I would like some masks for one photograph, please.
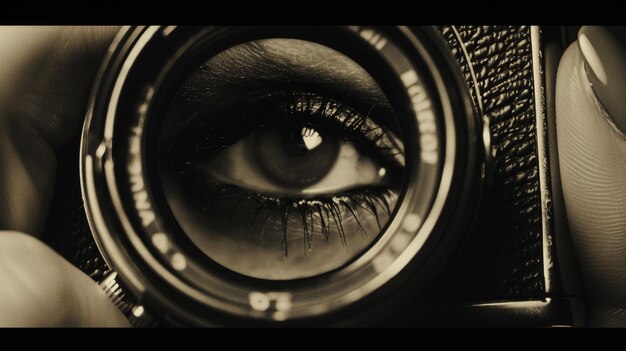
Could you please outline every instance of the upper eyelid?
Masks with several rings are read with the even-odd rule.
[[[239,45],[226,50],[208,60],[186,85],[188,102],[212,99],[269,84],[306,84],[321,90],[326,90],[337,96],[342,96],[365,105],[379,104],[381,109],[392,111],[384,94],[375,81],[368,73],[349,58],[333,50],[320,45],[293,39],[266,39]]]
[[[317,77],[325,72],[332,73],[332,77],[341,79],[346,78],[357,79],[360,84],[366,83],[366,88],[369,88],[369,75],[351,60],[342,54],[317,44],[291,39],[266,39],[257,41],[245,43],[225,51],[213,58],[216,69],[213,73],[218,75],[224,73],[223,78],[237,79],[244,73],[255,73],[265,77],[274,78],[278,75],[288,75],[308,70],[312,72],[312,77]]]

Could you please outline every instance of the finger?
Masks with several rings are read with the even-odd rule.
[[[98,326],[129,326],[128,321],[112,302],[108,299],[103,291],[93,281],[38,240],[28,235],[15,232],[0,232],[0,327],[32,327],[55,326],[61,327]]]
[[[626,136],[614,122],[616,118],[623,120],[626,116],[611,116],[596,96],[588,78],[579,44],[596,46],[595,50],[599,49],[598,42],[583,36],[578,41],[568,48],[561,59],[557,79],[556,104],[559,155],[564,199],[573,242],[580,263],[590,310],[590,324],[595,325],[626,325],[626,255]],[[605,48],[599,55],[609,55]],[[606,73],[610,76],[611,70],[606,66]]]
[[[38,235],[42,232],[52,194],[56,164],[54,150],[79,132],[92,82],[98,67],[117,29],[112,27],[0,27],[0,229],[11,229]]]

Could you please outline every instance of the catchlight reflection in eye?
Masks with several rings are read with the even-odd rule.
[[[398,199],[404,173],[404,153],[402,139],[394,113],[384,94],[370,75],[347,56],[315,43],[292,39],[267,39],[235,46],[211,58],[195,71],[183,85],[172,103],[161,132],[159,164],[161,180],[168,204],[181,228],[193,244],[212,261],[229,270],[254,278],[277,280],[301,279],[325,273],[338,268],[359,256],[378,238],[389,220]]]
[[[220,152],[213,160],[197,167],[205,169],[206,173],[226,184],[234,185],[252,192],[269,196],[304,196],[309,197],[321,195],[333,194],[359,187],[377,186],[385,183],[386,169],[364,153],[358,151],[355,143],[342,140],[339,132],[329,130],[318,132],[314,127],[270,126],[254,132]]]
[[[302,141],[307,150],[313,150],[322,143],[323,139],[316,130],[310,127],[302,127],[301,133]]]

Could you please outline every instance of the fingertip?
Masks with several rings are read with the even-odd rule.
[[[586,69],[586,75],[597,98],[608,113],[608,115],[622,132],[626,131],[626,99],[622,96],[626,90],[626,28],[611,28],[600,26],[583,26],[580,31],[578,37],[578,46],[583,58]]]
[[[578,43],[574,43],[564,53],[558,68],[556,96],[556,125],[561,181],[570,231],[576,255],[579,261],[589,306],[593,307],[600,302],[610,306],[626,306],[626,253],[626,180],[626,139],[620,129],[612,122],[592,88]]]

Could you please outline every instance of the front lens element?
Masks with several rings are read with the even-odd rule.
[[[161,133],[160,154],[160,172],[168,204],[182,229],[195,245],[211,259],[228,269],[250,277],[275,280],[299,279],[321,274],[338,268],[355,258],[378,238],[396,205],[403,179],[405,162],[401,136],[395,114],[386,96],[375,81],[363,68],[343,54],[320,44],[296,39],[265,39],[241,44],[223,51],[203,63],[183,84],[169,107]]]

